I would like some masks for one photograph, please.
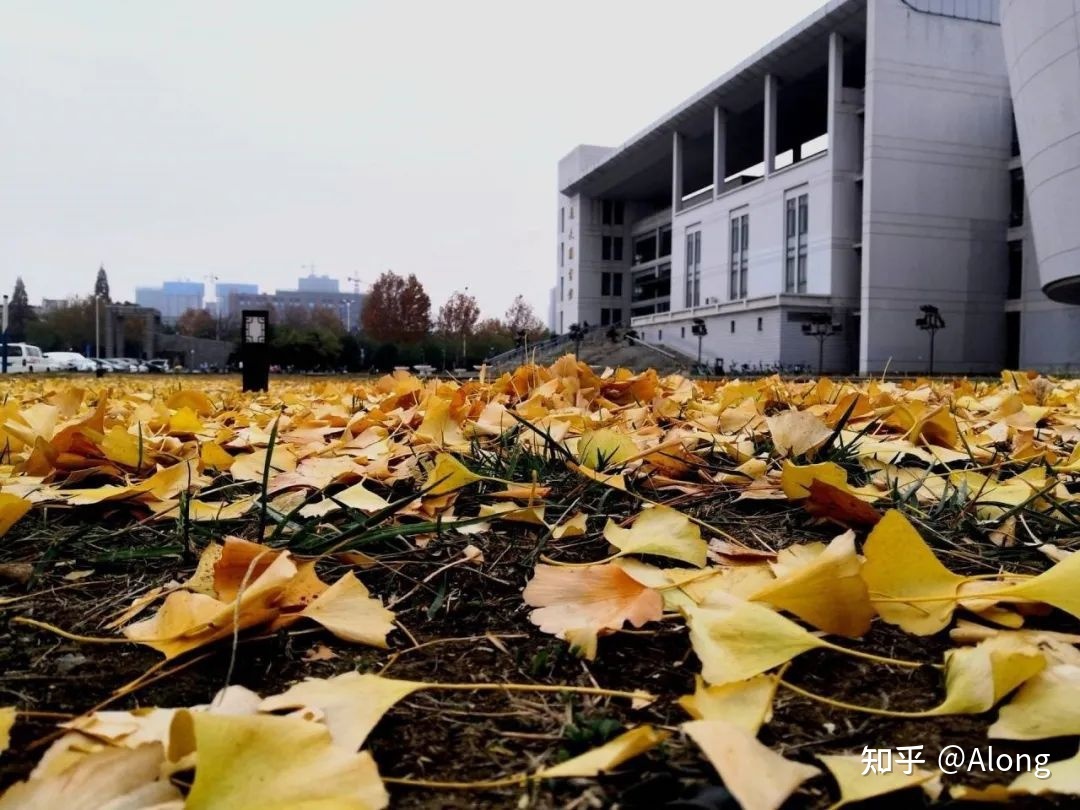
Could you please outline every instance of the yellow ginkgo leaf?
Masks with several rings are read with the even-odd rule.
[[[32,502],[17,495],[6,493],[0,493],[0,538],[32,508]]]
[[[334,500],[341,503],[350,508],[359,510],[369,514],[383,509],[389,506],[389,502],[381,496],[364,486],[363,482],[359,482],[332,496]]]
[[[543,769],[535,774],[533,778],[544,778],[594,777],[614,769],[624,762],[653,748],[671,735],[667,732],[658,730],[649,725],[641,725],[634,728],[598,747],[552,767]]]
[[[3,753],[8,747],[10,743],[10,732],[16,720],[16,710],[14,706],[0,707],[0,753]]]
[[[484,477],[473,473],[454,457],[446,453],[438,453],[424,483],[425,494],[433,496],[446,494],[462,488],[470,484],[484,479]]]
[[[623,554],[649,554],[680,560],[700,568],[705,566],[707,560],[708,544],[702,539],[699,527],[684,514],[667,506],[658,505],[640,512],[629,529],[622,528],[609,519],[604,529],[604,537]]]
[[[581,536],[585,535],[588,531],[587,522],[588,514],[581,512],[574,515],[570,518],[552,529],[552,537],[557,540]]]
[[[946,653],[946,696],[942,704],[926,712],[925,715],[976,714],[988,711],[1014,689],[1046,668],[1045,656],[1037,648],[1009,636],[999,636],[987,640],[974,647],[953,649]]]
[[[0,810],[98,810],[107,806],[129,810],[146,810],[180,800],[180,793],[168,780],[160,779],[164,756],[161,743],[152,743],[133,748],[106,748],[72,759],[67,767],[60,772],[15,784],[0,797]],[[179,802],[169,808],[180,808]]]
[[[468,451],[470,444],[469,440],[465,438],[460,425],[450,411],[450,402],[438,396],[433,396],[428,399],[422,423],[418,426],[415,433],[418,438],[429,441],[441,447],[456,451]]]
[[[1073,554],[1068,556],[1038,576],[998,590],[998,596],[1015,597],[1045,603],[1069,613],[1076,618],[1080,618],[1080,588],[1076,587],[1080,579],[1080,554]]]
[[[598,471],[617,467],[639,454],[639,448],[627,434],[606,428],[583,433],[578,441],[576,454],[579,461],[584,467]]]
[[[689,626],[692,647],[702,663],[702,675],[709,684],[726,684],[745,680],[786,662],[809,649],[831,646],[803,628],[767,607],[723,594],[718,592],[710,606],[683,608]]]
[[[781,487],[785,495],[792,500],[798,500],[810,497],[810,487],[813,481],[820,481],[843,490],[848,490],[847,475],[843,468],[833,462],[827,462],[805,465],[796,465],[786,460],[783,466],[781,477]]]
[[[987,730],[990,738],[1020,740],[1036,740],[1062,736],[1075,736],[1080,734],[1080,666],[1060,664],[1044,670],[1025,682],[1010,702],[1000,708],[997,721]]]
[[[868,588],[870,601],[884,620],[916,635],[932,635],[948,625],[957,604],[957,592],[964,579],[943,566],[907,519],[897,510],[889,510],[869,535],[863,549],[865,560],[862,567],[862,576]],[[941,595],[941,600],[926,600]],[[908,597],[912,602],[903,602]]]
[[[165,403],[167,408],[175,410],[183,408],[189,408],[197,414],[204,417],[213,415],[216,409],[211,399],[201,391],[188,389],[175,392]]]
[[[140,642],[160,651],[169,659],[233,634],[236,630],[268,623],[278,615],[277,602],[297,572],[296,566],[289,558],[287,553],[281,553],[261,574],[253,579],[234,602],[223,602],[203,594],[186,591],[177,591],[170,594],[154,616],[126,627],[123,634],[133,641]]]
[[[803,456],[823,444],[832,434],[832,429],[818,416],[808,411],[789,410],[766,418],[775,449],[780,456]]]
[[[545,506],[533,506],[523,507],[511,502],[500,502],[493,504],[481,504],[478,513],[478,517],[488,517],[496,519],[533,525],[546,526],[545,519]]]
[[[368,590],[352,572],[347,572],[335,583],[313,600],[300,614],[322,625],[338,638],[381,648],[387,648],[386,636],[394,627],[394,613],[383,606],[377,598],[371,596]]]
[[[235,458],[219,445],[211,442],[203,442],[200,447],[200,458],[204,466],[221,471],[227,471],[232,465]]]
[[[759,675],[747,680],[718,685],[707,686],[700,676],[695,677],[696,686],[693,694],[680,697],[678,701],[681,707],[696,720],[721,720],[746,730],[756,735],[762,724],[768,720],[772,713],[772,705],[778,684],[777,678],[765,675]]]
[[[379,810],[388,804],[389,799],[369,752],[354,753],[334,745],[327,726],[298,717],[216,715],[202,712],[192,714],[198,761],[194,782],[185,804],[186,810],[237,810],[241,808],[258,808],[265,810],[312,807],[340,810]]]
[[[805,564],[781,576],[755,593],[750,599],[770,604],[776,608],[788,611],[814,626],[827,632],[850,637],[860,637],[869,630],[875,611],[869,599],[866,585],[861,575],[862,564],[856,555],[853,532],[850,531],[833,539],[823,552]]]
[[[193,434],[200,433],[203,429],[203,425],[195,411],[185,405],[170,416],[168,428],[170,434]]]
[[[719,719],[687,721],[681,727],[699,747],[720,776],[724,784],[744,810],[777,810],[803,782],[819,774],[819,768],[785,759],[758,741],[754,733],[736,724]]]
[[[275,712],[283,709],[314,708],[320,710],[335,745],[355,753],[362,746],[368,735],[385,713],[403,698],[424,687],[424,683],[386,678],[370,673],[348,672],[328,679],[309,678],[291,687],[283,693],[265,698],[258,707],[265,712]]]
[[[940,794],[942,787],[939,773],[911,766],[909,774],[905,772],[910,769],[905,765],[897,766],[894,760],[891,769],[877,768],[869,770],[861,754],[847,755],[823,755],[818,757],[834,777],[840,790],[840,800],[830,807],[836,808],[886,794],[919,786],[932,801]]]
[[[132,434],[119,425],[115,425],[106,433],[99,446],[106,458],[117,463],[133,469],[138,467],[141,460],[144,465],[148,458],[144,448],[144,454],[140,454],[139,437]]]
[[[244,481],[261,482],[264,476],[267,454],[267,449],[263,448],[255,451],[234,457],[233,462],[229,467],[229,471],[235,481]],[[269,476],[271,480],[277,473],[295,471],[297,464],[297,456],[289,449],[279,444],[274,447],[270,460]]]

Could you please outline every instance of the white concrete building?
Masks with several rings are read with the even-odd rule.
[[[999,0],[834,0],[619,147],[579,146],[559,162],[554,329],[563,333],[574,323],[631,325],[648,341],[695,354],[694,318],[704,319],[703,361],[737,365],[818,365],[818,341],[803,334],[803,325],[817,317],[839,325],[841,332],[824,340],[825,371],[924,371],[928,364],[929,335],[914,324],[923,304],[937,306],[947,326],[936,335],[935,370],[992,374],[1006,366],[1080,370],[1080,307],[1052,301],[1042,291],[1056,292],[1042,270],[1025,216],[1024,163],[1018,154]],[[1020,144],[1034,141],[1022,119]],[[1044,3],[1073,7],[1073,0],[1035,0]]]

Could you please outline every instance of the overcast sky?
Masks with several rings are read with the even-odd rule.
[[[616,146],[822,4],[824,0],[677,0],[549,0],[545,2],[418,2],[131,0],[4,0],[0,6],[0,287],[9,292],[17,274],[25,279],[31,300],[90,293],[99,262],[107,267],[114,300],[133,297],[134,286],[178,279],[256,282],[264,289],[293,288],[304,264],[345,281],[352,274],[370,282],[384,269],[420,277],[437,307],[452,291],[468,285],[486,315],[501,315],[515,295],[523,292],[546,321],[548,291],[555,279],[556,161],[579,142]]]

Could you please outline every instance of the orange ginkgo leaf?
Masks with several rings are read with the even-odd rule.
[[[524,601],[534,609],[529,619],[543,631],[566,639],[568,633],[574,634],[576,642],[589,653],[589,638],[594,652],[596,635],[620,629],[627,621],[636,628],[661,618],[663,611],[663,600],[660,593],[639,583],[614,564],[606,564],[568,568],[539,564],[523,593]]]

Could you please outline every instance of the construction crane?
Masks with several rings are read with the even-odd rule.
[[[355,295],[360,295],[360,284],[364,281],[360,278],[355,276],[349,276],[347,279],[348,282],[352,282],[354,287],[353,291]]]

